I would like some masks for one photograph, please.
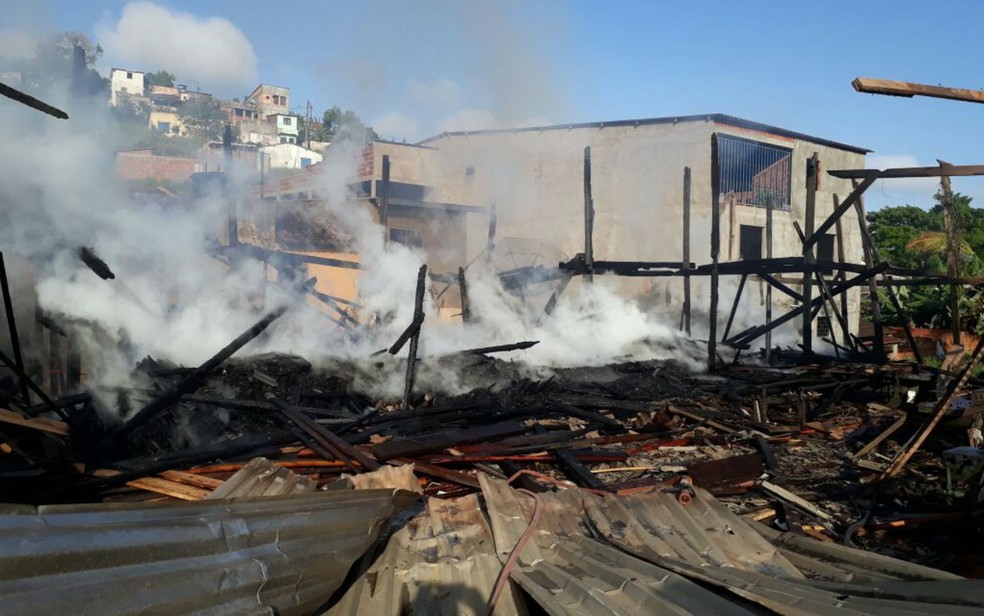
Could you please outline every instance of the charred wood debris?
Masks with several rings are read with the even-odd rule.
[[[713,373],[696,374],[673,361],[641,361],[597,367],[555,369],[540,377],[490,353],[531,347],[531,342],[469,350],[453,356],[407,360],[404,395],[381,400],[367,396],[357,384],[371,381],[372,367],[341,361],[320,369],[301,357],[271,354],[231,358],[289,307],[275,309],[202,365],[189,368],[146,357],[134,370],[144,389],[118,389],[115,408],[85,390],[53,400],[5,353],[0,359],[21,378],[6,382],[0,413],[0,475],[5,501],[35,504],[199,500],[255,458],[263,457],[329,491],[349,481],[348,477],[390,466],[410,465],[425,497],[447,499],[480,492],[479,475],[505,480],[525,471],[516,484],[534,494],[555,489],[539,477],[610,494],[672,493],[685,505],[695,496],[693,486],[708,490],[745,519],[824,542],[841,543],[965,574],[980,574],[980,501],[984,493],[982,450],[965,446],[984,402],[984,383],[969,376],[980,355],[979,346],[961,370],[920,368],[904,363],[852,363],[789,351],[772,353],[773,364],[720,364]],[[484,384],[458,396],[415,387],[414,374],[422,363],[432,372],[462,369]],[[389,353],[409,343],[413,352],[423,319],[418,313]]]

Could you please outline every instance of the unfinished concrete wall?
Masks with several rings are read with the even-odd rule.
[[[804,222],[806,159],[817,151],[824,169],[864,167],[862,154],[704,121],[688,121],[621,126],[588,126],[565,129],[528,130],[444,135],[427,143],[438,150],[434,200],[485,206],[496,201],[498,216],[498,238],[524,238],[554,245],[569,258],[584,249],[583,187],[583,150],[591,146],[595,221],[594,244],[595,260],[679,261],[682,257],[683,167],[691,167],[691,259],[699,264],[710,262],[711,187],[710,182],[710,138],[715,131],[792,149],[791,211],[775,211],[773,257],[802,255],[802,247],[792,221]],[[678,314],[683,295],[682,279],[620,279],[620,291],[627,295],[643,297],[650,306],[661,307],[669,315]],[[739,260],[739,231],[742,224],[765,227],[764,208],[722,203],[720,261]],[[758,323],[763,319],[764,286],[758,281],[746,287],[735,328]],[[850,182],[823,175],[817,198],[817,225],[832,211],[834,193],[843,198],[850,192]],[[844,216],[846,260],[861,263],[861,242],[855,214]],[[474,215],[469,222],[467,258],[472,259],[485,247],[487,220]],[[708,308],[709,290],[706,279],[695,278],[693,302],[696,320]],[[738,279],[723,277],[719,320],[726,320]],[[794,305],[780,293],[772,293],[775,318]],[[849,304],[851,329],[856,332],[859,291],[852,292]]]

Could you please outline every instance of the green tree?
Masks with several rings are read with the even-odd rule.
[[[33,57],[12,62],[0,62],[0,68],[21,73],[21,88],[43,98],[52,96],[60,98],[70,87],[74,96],[109,96],[109,80],[101,76],[94,68],[95,62],[103,53],[102,48],[83,33],[70,31],[48,35],[37,44]],[[84,62],[80,73],[76,73],[74,62],[75,47],[79,47],[83,50]]]
[[[866,214],[873,241],[881,259],[896,266],[914,269],[929,274],[946,273],[946,243],[941,196],[937,193],[935,206],[928,210],[909,205],[885,208]],[[955,192],[953,198],[955,206],[960,256],[958,276],[978,276],[984,269],[984,212],[972,207],[970,197]],[[952,321],[948,288],[944,286],[896,287],[900,301],[916,326],[944,328]],[[963,329],[984,334],[984,289],[965,288],[960,292],[959,307]],[[879,302],[885,322],[889,324],[900,324],[905,316],[897,313],[885,292],[879,290]]]
[[[169,87],[174,87],[175,81],[175,75],[165,70],[161,70],[156,72],[147,73],[144,78],[145,87],[149,88],[155,85]]]
[[[228,119],[227,115],[221,111],[219,101],[213,98],[195,97],[185,102],[179,109],[178,115],[190,134],[211,140],[220,139]]]
[[[338,139],[350,139],[364,143],[368,143],[379,138],[378,134],[363,122],[353,110],[343,110],[337,106],[334,106],[324,112],[321,125],[312,131],[312,139],[329,142]]]

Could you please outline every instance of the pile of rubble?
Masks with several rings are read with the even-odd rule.
[[[419,373],[463,370],[482,385],[457,396],[434,390],[402,400],[369,399],[359,387],[405,367],[391,356],[317,369],[298,356],[264,355],[229,361],[206,374],[148,359],[138,367],[140,387],[117,390],[110,411],[105,390],[23,407],[14,395],[0,415],[4,501],[30,503],[9,507],[0,518],[0,600],[6,614],[78,608],[78,596],[94,597],[81,613],[191,612],[246,613],[526,613],[538,605],[549,613],[747,612],[818,613],[847,608],[857,613],[970,613],[984,606],[980,574],[979,502],[984,494],[984,455],[965,444],[979,409],[972,378],[900,365],[788,363],[785,368],[734,364],[709,375],[694,374],[671,362],[641,362],[540,373],[480,354],[420,360]],[[170,403],[131,431],[122,428],[155,402],[170,395]],[[928,434],[925,428],[945,401],[940,427]],[[196,374],[195,387],[180,387]]]

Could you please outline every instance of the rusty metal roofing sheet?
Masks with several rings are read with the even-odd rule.
[[[248,464],[234,474],[210,494],[207,499],[239,498],[246,497],[285,495],[314,492],[317,486],[315,481],[307,477],[297,474],[289,469],[280,467],[265,458],[260,457],[250,460]]]
[[[409,505],[417,497],[392,490],[357,490],[270,497],[158,504],[134,503],[31,507],[0,506],[0,612],[6,616],[43,613],[58,614],[307,614],[327,600],[342,582],[352,565],[376,540],[380,527],[398,510]]]
[[[370,614],[377,616],[412,614],[472,615],[485,614],[485,607],[502,566],[494,551],[490,530],[480,509],[477,494],[449,500],[428,499],[426,510],[412,519],[390,539],[384,552],[327,613],[333,616]],[[499,597],[494,614],[501,616],[524,614],[525,608],[520,597],[510,587]]]

